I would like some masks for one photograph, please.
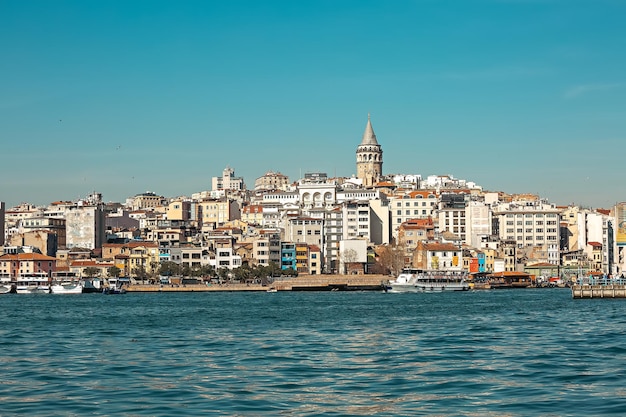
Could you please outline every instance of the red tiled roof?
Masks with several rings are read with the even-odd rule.
[[[34,261],[56,261],[56,258],[48,256],[38,253],[20,253],[16,254],[5,254],[0,256],[0,260],[6,260],[27,261],[31,260]]]
[[[429,251],[456,251],[460,250],[457,246],[449,243],[426,243],[425,245],[424,243],[424,248]]]

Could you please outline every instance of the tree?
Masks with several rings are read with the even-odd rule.
[[[88,278],[92,278],[100,274],[101,272],[100,268],[94,267],[87,267],[85,268],[84,268],[83,272]]]
[[[389,274],[396,276],[400,273],[405,266],[405,249],[403,245],[399,245],[393,242],[391,244],[380,247],[378,251],[378,258],[377,269],[380,273]]]
[[[115,277],[115,278],[119,277],[122,271],[121,269],[115,266],[111,266],[113,267],[108,268],[108,276],[111,277]]]
[[[280,267],[277,263],[273,262],[270,262],[268,266],[268,275],[270,275],[273,279],[273,277],[277,277],[281,275],[282,273],[282,271]]]
[[[349,269],[349,266],[357,261],[358,257],[358,252],[357,254],[356,250],[349,248],[351,249],[345,249],[341,254],[343,262],[344,269],[344,273],[347,274]]]
[[[292,277],[297,277],[298,275],[298,274],[297,270],[291,267],[288,268],[282,271],[282,274]]]
[[[181,269],[180,265],[174,262],[170,261],[166,261],[166,262],[161,263],[159,267],[159,274],[163,276],[168,276],[168,277],[176,275],[180,275]]]
[[[140,265],[133,269],[132,272],[138,280],[142,281],[142,284],[145,279],[146,279],[148,274],[147,273],[145,266],[141,263]]]

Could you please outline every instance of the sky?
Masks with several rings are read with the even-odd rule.
[[[170,198],[211,189],[211,180],[229,166],[253,189],[255,179],[270,171],[279,171],[294,181],[308,172],[325,172],[330,176],[356,175],[356,153],[369,116],[383,152],[383,174],[449,175],[477,183],[486,190],[537,194],[553,203],[607,208],[626,199],[626,0],[477,0],[159,1],[72,1],[2,0],[0,4],[0,198],[8,208],[25,201],[39,205],[61,200],[76,200],[96,191],[107,201],[120,201],[148,190]]]

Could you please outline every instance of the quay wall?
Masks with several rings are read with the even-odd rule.
[[[576,285],[572,286],[572,297],[575,299],[598,298],[626,298],[626,285],[612,285]]]
[[[345,291],[356,290],[382,290],[382,283],[388,281],[389,277],[385,275],[302,275],[295,278],[283,279],[277,280],[266,286],[255,284],[218,284],[172,285],[168,284],[158,285],[148,285],[136,284],[125,287],[127,292],[200,292],[223,291],[231,292],[238,291],[266,291],[269,289],[275,289],[278,291],[320,291],[341,290]]]

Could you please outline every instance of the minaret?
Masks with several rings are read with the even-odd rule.
[[[378,180],[382,174],[382,167],[383,161],[382,156],[383,152],[381,147],[378,143],[371,124],[370,116],[368,113],[368,120],[362,140],[356,151],[357,169],[357,177],[362,180],[364,187],[372,187]]]

